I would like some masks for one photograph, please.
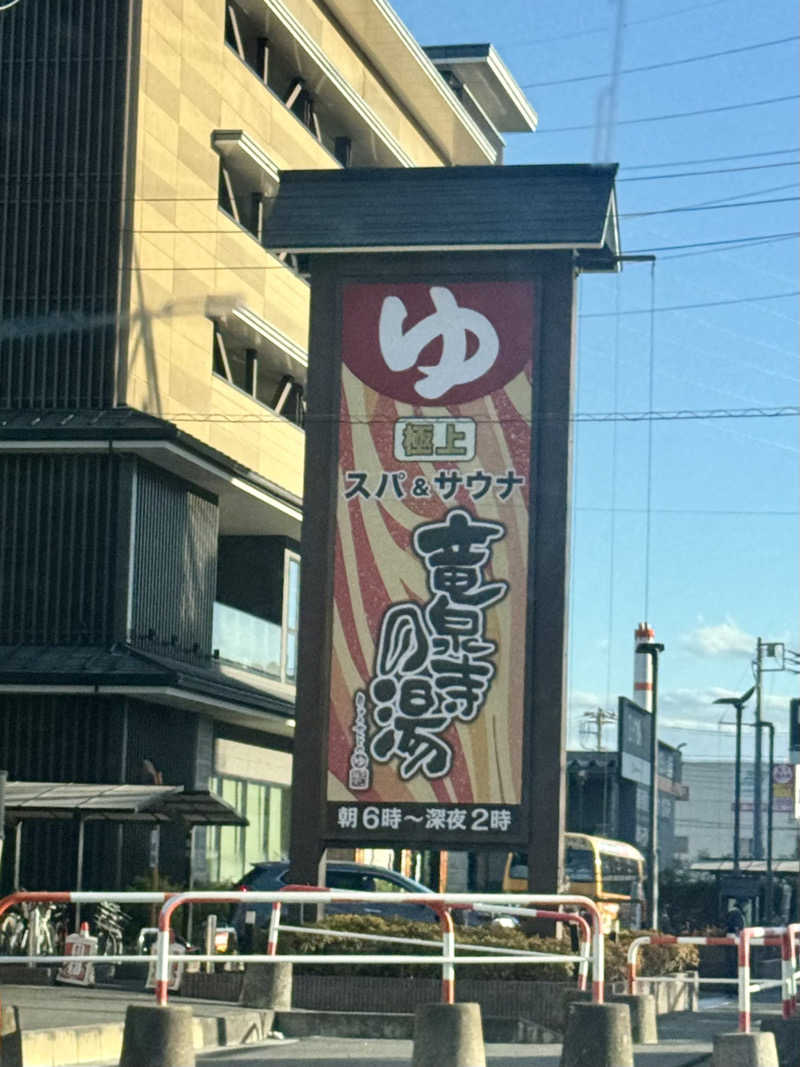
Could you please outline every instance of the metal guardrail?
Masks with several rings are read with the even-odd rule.
[[[586,991],[592,948],[590,924],[578,913],[486,903],[483,898],[470,909],[480,914],[495,915],[501,917],[530,917],[565,923],[577,926],[580,945],[578,973],[578,991]],[[273,902],[269,925],[267,951],[271,956],[277,953],[278,936],[281,929],[302,930],[308,934],[323,933],[313,928],[291,927],[281,923],[282,906],[280,898]],[[438,944],[434,942],[377,935],[351,934],[338,931],[327,931],[330,935],[346,938],[403,943]],[[523,950],[504,949],[500,950],[463,944],[462,949],[480,953],[527,956],[545,956],[545,953],[533,953]],[[306,893],[311,891],[328,892],[324,887],[289,885],[282,888],[281,893],[296,891]]]
[[[425,905],[437,914],[442,932],[442,955],[437,957],[389,955],[314,955],[314,962],[324,964],[415,964],[436,963],[442,967],[442,999],[444,1003],[454,1003],[455,965],[502,963],[582,962],[582,956],[554,954],[550,957],[539,955],[524,958],[505,955],[474,957],[456,956],[451,909],[474,907],[478,904],[493,905],[513,909],[517,915],[527,905],[542,905],[560,910],[566,907],[579,908],[589,915],[591,932],[592,998],[594,1003],[603,1003],[604,969],[604,943],[600,913],[595,903],[587,897],[564,895],[480,894],[461,893],[427,894],[403,893],[403,903]],[[246,901],[250,903],[310,904],[332,902],[397,903],[397,894],[314,889],[300,890],[219,892],[215,891],[176,894],[163,904],[158,922],[156,996],[158,1004],[167,1004],[168,995],[169,944],[171,916],[184,903],[220,903]],[[266,957],[249,956],[235,957],[250,962],[306,962],[308,957],[277,954],[275,949],[278,939],[271,934]]]
[[[639,950],[646,945],[659,945],[664,946],[685,944],[729,946],[737,949],[737,978],[694,978],[697,985],[703,982],[711,984],[736,984],[738,993],[739,1032],[749,1033],[751,1026],[751,992],[780,987],[782,998],[782,1014],[785,1019],[791,1017],[797,1011],[797,982],[798,972],[796,964],[795,938],[800,934],[800,924],[790,924],[785,927],[770,928],[760,927],[745,927],[738,936],[704,937],[657,935],[644,935],[631,941],[627,956],[627,978],[628,992],[634,994],[637,989],[637,974],[636,967]],[[781,979],[752,983],[750,973],[750,948],[762,945],[781,946]],[[647,977],[651,981],[680,980],[679,976]]]
[[[593,900],[580,896],[503,894],[433,893],[425,894],[403,894],[403,903],[429,906],[438,916],[442,935],[440,955],[385,955],[315,954],[313,962],[329,964],[436,964],[442,968],[442,1002],[454,1003],[455,966],[500,963],[578,963],[578,989],[586,989],[590,960],[592,969],[592,1002],[602,1004],[604,993],[604,941],[600,914]],[[286,962],[307,963],[308,955],[281,955],[276,952],[281,904],[338,902],[397,903],[397,893],[373,893],[307,888],[301,890],[261,891],[202,891],[182,893],[91,891],[20,891],[0,899],[0,916],[18,903],[96,904],[102,901],[161,904],[156,945],[156,1003],[167,1004],[170,964],[187,958],[170,951],[172,938],[171,919],[177,908],[187,903],[229,903],[242,901],[274,904],[267,954],[230,954],[225,962],[260,963]],[[499,949],[474,956],[457,955],[452,910],[473,909],[489,913],[523,915],[577,925],[582,946],[579,954],[539,953]],[[141,955],[112,955],[80,955],[82,964],[143,962]],[[68,955],[36,956],[37,964],[61,963],[76,958]],[[219,954],[191,954],[193,963],[219,962]],[[30,957],[4,957],[4,962],[30,965]],[[588,922],[584,917],[564,908],[580,909],[590,917]]]

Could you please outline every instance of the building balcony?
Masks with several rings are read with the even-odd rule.
[[[297,650],[296,635],[280,625],[220,602],[215,602],[213,609],[212,645],[218,658],[228,663],[261,673],[277,681],[293,686],[296,682]]]

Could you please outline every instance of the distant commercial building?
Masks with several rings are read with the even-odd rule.
[[[309,290],[302,258],[278,258],[261,246],[261,228],[284,169],[500,164],[504,131],[531,130],[536,115],[490,46],[421,49],[385,0],[70,0],[24,0],[0,14],[0,159],[0,489],[4,514],[0,542],[0,764],[15,779],[109,783],[154,781],[215,790],[250,820],[248,827],[195,832],[193,863],[196,879],[232,880],[254,861],[286,854],[297,648]],[[148,832],[89,824],[83,884],[95,887],[123,884],[148,865]],[[69,883],[75,847],[71,827],[27,830],[21,880],[29,888]],[[165,831],[159,867],[175,880],[184,876],[183,841]]]
[[[690,789],[687,803],[679,806],[676,817],[676,855],[685,862],[690,863],[709,858],[733,857],[735,766],[734,761],[686,760],[683,764],[683,779]],[[784,768],[790,765],[781,763],[777,765],[773,791],[773,855],[775,859],[796,857],[798,848],[798,826],[791,809],[791,791]],[[742,768],[741,792],[740,849],[741,859],[752,858],[753,830],[753,767],[746,764]],[[768,768],[764,767],[762,784],[762,836],[766,853],[767,803],[769,785]]]
[[[646,854],[649,828],[649,788],[622,776],[618,752],[568,751],[567,757],[568,796],[567,830],[625,840]],[[678,814],[687,796],[687,786],[682,777],[681,751],[663,742],[659,742],[659,768],[658,835],[661,870],[666,870],[673,866],[676,859],[675,842]]]

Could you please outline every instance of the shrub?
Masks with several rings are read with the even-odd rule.
[[[313,956],[323,953],[389,955],[436,955],[441,951],[439,930],[433,924],[361,915],[334,915],[308,927],[430,941],[434,944],[401,944],[352,939],[300,932],[285,931],[280,934],[279,953],[309,956],[309,963],[294,965],[297,974],[392,976],[409,976],[440,971],[441,964],[363,965],[341,967],[311,962]],[[510,929],[488,925],[479,927],[456,927],[455,938],[457,943],[566,955],[572,954],[569,940],[528,936],[516,928]],[[488,978],[565,981],[573,975],[576,964],[550,962],[542,964],[490,964],[477,969],[476,975]]]
[[[640,948],[637,964],[637,974],[643,977],[678,973],[697,969],[699,965],[699,954],[698,947],[694,945],[669,945],[665,946],[650,945]],[[606,939],[606,980],[620,980],[626,977],[627,950],[632,940],[652,931],[623,931],[615,942]]]

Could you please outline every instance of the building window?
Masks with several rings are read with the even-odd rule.
[[[288,853],[289,831],[290,790],[282,786],[216,775],[211,780],[209,789],[234,807],[237,812],[249,820],[246,827],[210,827],[207,832],[207,856],[209,880],[213,883],[235,882],[248,872],[256,863],[287,858]]]
[[[295,543],[280,536],[234,536],[220,537],[218,550],[217,595],[213,615],[213,646],[219,658],[265,674],[277,681],[292,687],[296,684],[300,562]]]
[[[221,158],[219,165],[219,178],[218,201],[219,207],[237,223],[249,232],[261,243],[263,224],[263,212],[264,199],[261,192],[253,190],[252,186],[227,162]]]
[[[344,114],[339,108],[331,107],[331,102],[313,92],[310,81],[319,84],[323,81],[298,49],[294,40],[272,13],[270,23],[271,35],[267,35],[268,8],[263,16],[251,14],[235,3],[226,3],[225,42],[263,83],[298,119],[321,145],[344,167],[350,167],[353,151],[353,133]]]
[[[233,326],[215,320],[213,335],[213,372],[269,408],[276,414],[301,427],[305,419],[305,365],[280,351],[278,346],[270,343],[253,332],[238,330]]]

